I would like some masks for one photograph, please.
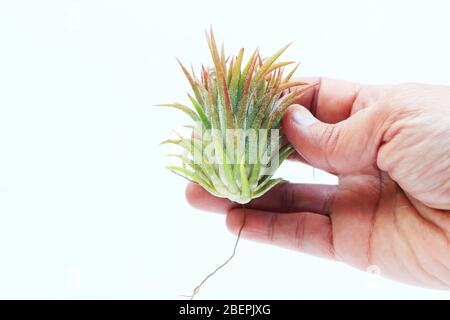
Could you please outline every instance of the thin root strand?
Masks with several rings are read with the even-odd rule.
[[[236,253],[238,244],[240,240],[242,232],[245,226],[246,222],[246,213],[245,208],[246,207],[242,206],[244,213],[243,222],[239,230],[233,250],[233,251],[230,257],[213,271],[204,278],[194,289],[191,295],[181,295],[184,297],[190,298],[190,300],[193,300],[194,298],[198,293],[200,289],[206,281],[224,267],[232,260]]]

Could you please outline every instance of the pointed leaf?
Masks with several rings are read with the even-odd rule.
[[[200,93],[199,87],[199,83],[198,82],[189,72],[181,62],[178,58],[177,60],[183,72],[187,78],[198,101],[203,104],[204,103],[202,97]]]
[[[168,107],[175,108],[182,111],[192,118],[195,121],[199,121],[199,118],[197,114],[193,110],[186,106],[182,104],[178,103],[174,103],[170,104],[159,104],[154,106],[163,107]]]
[[[241,192],[241,198],[246,199],[248,199],[247,203],[251,198],[251,194],[250,187],[246,171],[245,160],[245,154],[242,158],[240,165],[240,172]]]
[[[190,100],[194,106],[203,125],[206,129],[211,129],[211,124],[209,120],[205,114],[202,108],[198,102],[190,95],[188,93],[188,96]]]

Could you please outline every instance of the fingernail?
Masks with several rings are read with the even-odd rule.
[[[318,121],[310,112],[303,108],[299,108],[294,111],[292,116],[294,121],[295,122],[301,126],[305,126],[305,127],[317,122]]]

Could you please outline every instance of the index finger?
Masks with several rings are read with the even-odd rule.
[[[295,80],[310,83],[317,83],[317,85],[306,91],[304,95],[295,102],[310,110],[313,115],[320,120],[327,123],[336,123],[346,119],[351,115],[356,99],[361,89],[364,85],[347,81],[331,79],[322,77],[303,77]]]
[[[306,211],[312,212],[323,215],[330,215],[333,200],[337,189],[337,185],[306,184],[284,183],[275,187],[261,197],[254,199],[244,207],[272,212],[285,213],[292,213]],[[223,198],[218,198],[214,196],[197,184],[189,183],[186,189],[186,196],[189,203],[194,207],[198,209],[217,212],[226,212],[242,206]]]

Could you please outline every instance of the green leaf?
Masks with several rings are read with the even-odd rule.
[[[181,139],[177,140],[169,139],[162,142],[161,144],[173,144],[177,145],[181,147],[190,154],[194,156],[194,152],[201,154],[201,165],[204,170],[209,177],[215,189],[218,192],[222,194],[227,194],[230,192],[225,184],[224,184],[222,179],[218,175],[215,170],[213,165],[208,162],[212,159],[207,159],[203,152],[203,148],[202,141],[195,139]]]
[[[190,95],[188,93],[188,96],[190,100],[194,106],[203,125],[206,129],[211,129],[211,124],[209,120],[203,110],[199,103]]]
[[[236,114],[237,110],[237,106],[239,101],[238,98],[238,90],[239,82],[241,75],[241,65],[243,57],[244,52],[244,48],[240,49],[240,50],[235,63],[233,67],[231,79],[230,84],[230,98],[231,100],[233,113]]]
[[[295,150],[293,146],[289,144],[282,147],[279,153],[279,164],[280,166],[282,162],[287,159],[289,155],[293,153]]]
[[[174,103],[170,104],[158,104],[154,106],[161,107],[168,107],[175,108],[182,111],[192,118],[195,122],[199,121],[199,117],[198,116],[193,110],[186,106],[182,104],[178,103]]]
[[[176,166],[167,166],[166,168],[169,170],[181,173],[183,175],[190,180],[197,183],[203,187],[205,189],[212,194],[217,196],[219,195],[215,190],[211,188],[208,183],[201,178],[196,174],[184,168]]]
[[[271,66],[270,67],[265,73],[266,74],[268,74],[273,71],[279,68],[281,68],[292,64],[296,62],[290,61],[286,61],[288,62],[280,62],[276,63]]]
[[[278,58],[292,43],[292,42],[283,47],[270,57],[267,59],[265,61],[261,67],[258,72],[255,76],[256,81],[257,80],[261,77],[265,75],[272,65]]]
[[[253,195],[253,198],[255,198],[259,197],[263,195],[275,186],[281,183],[286,181],[281,178],[276,178],[278,179],[272,179],[268,180],[255,191]]]
[[[283,82],[288,82],[292,77],[300,65],[300,63],[298,63],[288,74],[284,79]]]
[[[178,154],[169,154],[166,156],[171,157],[179,158],[182,162],[183,166],[186,165],[192,168],[196,174],[197,174],[206,182],[207,182],[210,187],[213,185],[210,179],[206,173],[205,172],[205,167],[195,163],[192,159],[190,159],[184,155]]]
[[[276,92],[277,93],[281,93],[281,92],[294,87],[298,87],[308,85],[308,83],[299,81],[292,81],[294,82],[289,82],[281,84],[278,88]]]
[[[249,183],[252,187],[257,184],[257,182],[259,179],[259,177],[261,169],[261,164],[259,160],[259,156],[258,155],[258,160],[256,164],[252,167],[251,175],[250,178]]]
[[[222,141],[222,137],[215,132],[213,134],[213,138],[215,149],[216,155],[216,159],[219,164],[218,166],[220,175],[222,176],[222,181],[227,182],[227,187],[231,194],[235,194],[239,191],[235,180],[233,176],[233,171],[227,156],[224,150]]]
[[[248,101],[252,98],[254,93],[253,91],[249,93],[250,89],[251,80],[252,80],[254,73],[254,69],[258,60],[256,55],[254,55],[253,60],[250,65],[247,72],[246,73],[243,85],[243,89],[241,98],[240,103],[238,107],[238,126],[242,126],[243,128],[244,121],[248,111]]]
[[[248,200],[247,202],[251,200],[251,194],[250,187],[246,171],[245,160],[245,154],[242,158],[240,165],[240,172],[241,192],[241,198],[246,200],[247,198]]]
[[[278,127],[280,121],[283,116],[287,110],[289,106],[293,103],[305,93],[305,91],[316,85],[317,84],[312,84],[297,89],[286,96],[281,100],[277,109],[272,115],[268,122],[267,126],[273,128]]]
[[[200,93],[199,87],[200,85],[198,81],[193,77],[181,62],[178,58],[177,60],[183,72],[187,78],[198,101],[203,104],[204,102]]]

